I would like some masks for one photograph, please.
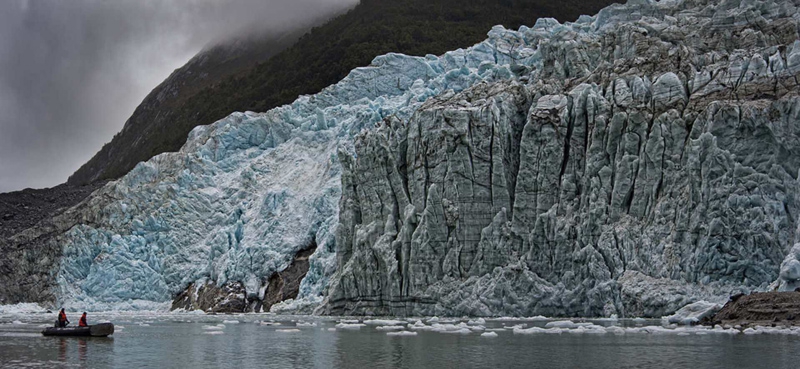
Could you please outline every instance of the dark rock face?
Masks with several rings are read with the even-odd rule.
[[[774,325],[787,326],[800,325],[800,292],[790,291],[792,292],[774,292],[754,293],[747,295],[740,294],[732,296],[719,312],[702,323],[706,324],[720,324],[739,325],[743,327],[754,326],[767,326]]]
[[[87,202],[82,203],[93,191],[103,186],[106,182],[97,182],[89,185],[81,186],[62,185],[47,189],[34,190],[30,189],[15,192],[0,194],[0,260],[0,304],[12,304],[22,302],[54,303],[55,278],[58,271],[62,253],[61,245],[56,241],[57,237],[79,223],[92,224],[95,213],[87,211]]]
[[[301,282],[309,270],[309,258],[317,248],[313,245],[309,248],[298,252],[290,265],[282,271],[273,274],[267,279],[268,286],[262,301],[252,297],[248,298],[248,294],[242,282],[229,282],[220,287],[209,281],[203,284],[190,284],[184,291],[177,295],[173,301],[171,309],[199,310],[218,313],[235,313],[269,311],[274,304],[297,297]]]
[[[77,204],[97,189],[103,186],[107,182],[102,181],[84,185],[75,186],[65,184],[45,189],[30,189],[0,194],[0,237],[7,238],[28,228],[45,219],[56,216],[68,208]]]
[[[199,285],[191,284],[181,293],[174,299],[171,309],[202,310],[206,312],[223,313],[238,313],[245,312],[247,305],[246,292],[243,284],[239,282],[229,282],[220,287],[211,282]]]
[[[275,273],[268,278],[268,286],[263,301],[262,311],[269,311],[272,305],[289,299],[293,299],[297,297],[301,282],[309,270],[309,257],[313,254],[316,249],[316,244],[312,247],[297,253],[291,265],[281,272]]]

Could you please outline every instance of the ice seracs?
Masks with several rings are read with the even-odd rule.
[[[639,316],[659,318],[697,301],[721,303],[734,294],[767,288],[781,273],[786,289],[796,284],[796,256],[779,266],[797,237],[800,155],[798,79],[800,49],[797,2],[747,0],[722,2],[702,1],[639,1],[608,7],[595,16],[564,24],[545,19],[516,31],[492,29],[498,47],[518,43],[517,75],[505,80],[477,83],[459,92],[445,92],[429,99],[408,118],[390,118],[356,136],[353,150],[342,153],[342,195],[336,239],[338,265],[323,312],[338,313],[494,316]]]

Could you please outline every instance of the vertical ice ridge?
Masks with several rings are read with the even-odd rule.
[[[403,292],[394,292],[394,273],[377,274],[370,260],[359,255],[392,243],[380,233],[352,240],[352,259],[336,271],[323,312],[370,314],[501,315],[664,315],[698,299],[723,300],[732,292],[765,289],[779,276],[779,266],[796,239],[796,225],[800,137],[795,122],[800,101],[793,90],[798,70],[765,61],[781,51],[792,59],[798,38],[797,2],[743,0],[721,3],[709,1],[640,1],[608,7],[595,17],[583,17],[573,25],[541,20],[532,28],[520,29],[525,45],[531,45],[534,57],[510,67],[521,78],[477,85],[432,99],[404,121],[416,133],[408,136],[408,147],[425,146],[426,150],[409,151],[408,161],[425,164],[408,168],[408,178],[425,178],[414,183],[411,199],[420,218],[410,237],[409,258],[401,260]],[[511,121],[478,112],[496,109],[490,100],[512,105],[503,111],[529,109],[519,145],[519,171],[513,169],[513,160],[500,160],[502,133],[513,131]],[[780,288],[791,289],[800,284],[796,251],[792,251],[780,267]],[[517,173],[512,203],[503,206],[495,173]],[[373,157],[355,157],[352,176],[368,176],[376,170]],[[513,93],[519,86],[534,100],[530,107]],[[493,55],[514,40],[501,29],[492,29],[505,40]],[[360,198],[360,207],[371,208],[369,199]],[[459,119],[465,121],[470,129],[458,130]],[[381,140],[356,140],[356,146]],[[363,136],[383,135],[381,131],[368,131]],[[379,293],[380,300],[361,299]],[[456,175],[468,167],[469,175]]]

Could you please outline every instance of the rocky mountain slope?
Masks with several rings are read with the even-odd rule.
[[[549,18],[515,31],[495,26],[484,42],[437,56],[384,55],[319,93],[264,113],[236,113],[209,126],[195,127],[179,152],[157,155],[63,214],[12,237],[2,248],[16,254],[0,261],[0,298],[7,302],[38,301],[89,309],[140,308],[169,305],[177,295],[191,307],[196,302],[253,308],[272,297],[273,276],[296,275],[298,259],[309,264],[295,299],[272,306],[272,311],[296,310],[335,314],[661,316],[699,299],[724,302],[731,293],[764,290],[781,276],[780,285],[792,286],[792,245],[797,242],[800,99],[797,95],[800,56],[798,1],[631,1],[563,25]],[[201,291],[228,291],[228,296],[200,296]],[[297,256],[314,247],[307,262]]]

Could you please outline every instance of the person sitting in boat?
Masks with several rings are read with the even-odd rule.
[[[62,308],[59,313],[57,323],[58,323],[58,327],[62,328],[67,326],[69,323],[64,308]]]
[[[87,313],[85,312],[84,311],[79,321],[79,327],[86,327],[88,326],[87,321]]]

